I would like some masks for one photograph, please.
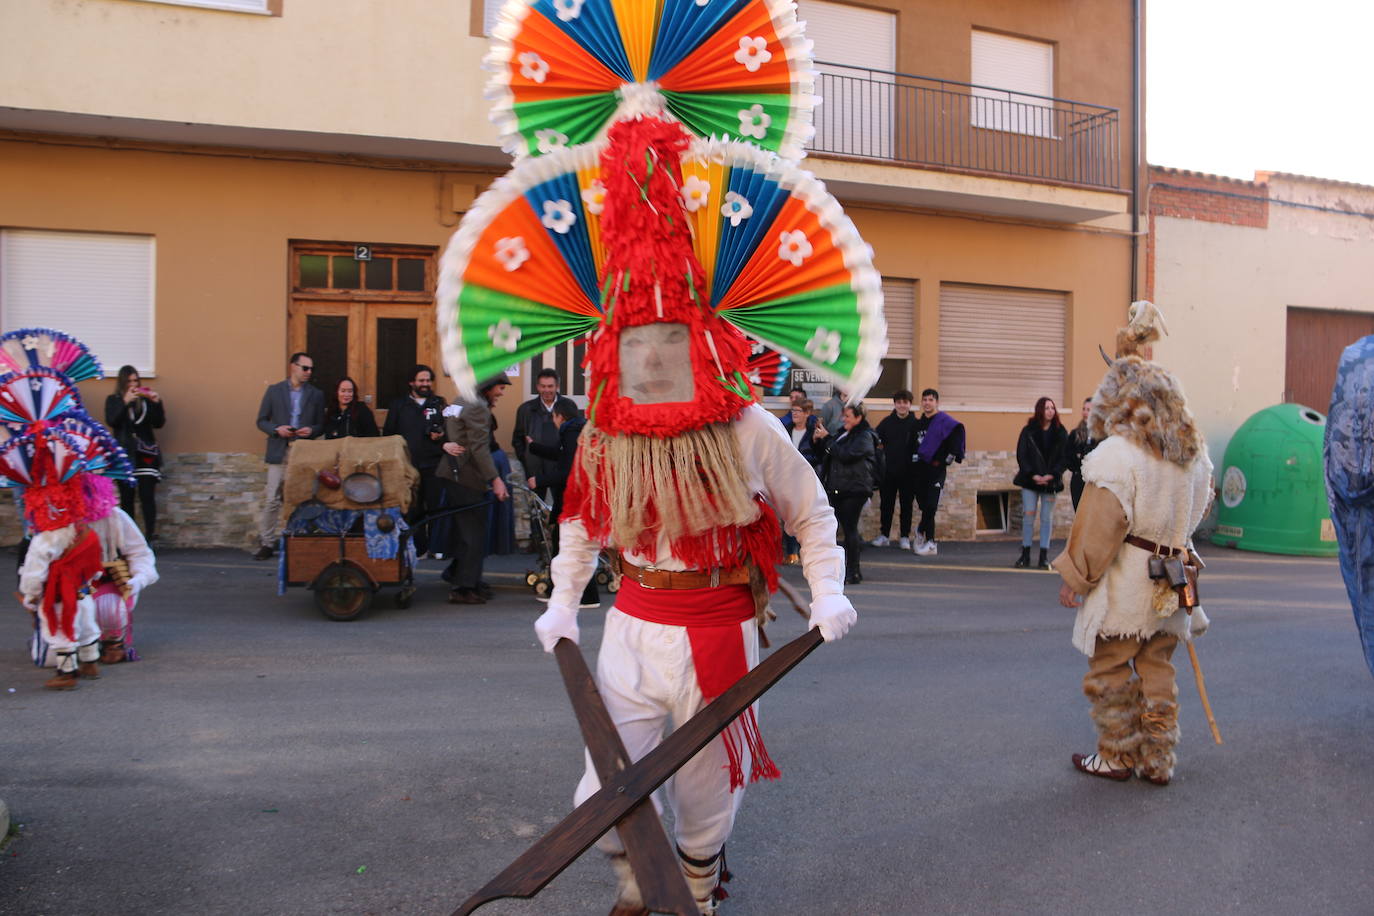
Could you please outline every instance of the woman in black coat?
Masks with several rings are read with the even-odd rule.
[[[822,482],[844,535],[846,584],[859,584],[862,580],[859,557],[861,541],[858,531],[858,521],[863,508],[877,485],[877,436],[867,422],[863,404],[845,405],[842,415],[842,428],[839,433],[815,441],[825,451],[822,474]]]
[[[105,421],[115,438],[128,454],[134,468],[132,481],[119,481],[120,508],[132,518],[134,514],[135,495],[142,510],[145,538],[150,543],[157,541],[156,526],[157,516],[155,493],[163,461],[154,431],[165,424],[165,409],[158,392],[142,386],[140,372],[131,365],[123,365],[118,373],[114,392],[106,398]]]
[[[1063,490],[1062,476],[1068,461],[1068,434],[1058,417],[1056,405],[1051,398],[1041,397],[1036,403],[1034,413],[1028,420],[1019,437],[1017,448],[1018,472],[1013,482],[1021,488],[1023,512],[1022,527],[1022,551],[1014,567],[1027,568],[1030,564],[1030,552],[1035,516],[1039,513],[1040,543],[1038,569],[1048,569],[1048,553],[1051,536],[1053,509],[1056,494]]]
[[[1085,484],[1082,474],[1082,465],[1084,458],[1100,443],[1090,435],[1088,423],[1092,402],[1092,398],[1087,398],[1082,402],[1080,423],[1068,436],[1068,452],[1067,467],[1070,473],[1070,491],[1074,510],[1078,507]]]
[[[334,395],[326,409],[323,438],[330,439],[349,437],[375,437],[380,434],[374,416],[370,408],[358,398],[357,384],[349,377],[343,377],[338,382]]]

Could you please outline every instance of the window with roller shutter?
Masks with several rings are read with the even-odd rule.
[[[144,375],[155,375],[154,318],[155,241],[153,236],[13,229],[0,231],[0,327],[11,329],[31,326],[56,328],[76,336],[96,354],[110,377],[124,364],[134,365]]]
[[[1038,398],[1046,395],[1062,406],[1065,368],[1067,297],[1065,292],[942,283],[940,293],[939,386],[945,409],[1030,412]]]

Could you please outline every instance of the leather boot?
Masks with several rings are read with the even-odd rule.
[[[44,684],[46,689],[55,690],[73,690],[79,688],[79,681],[76,671],[64,672],[59,671]]]
[[[1050,567],[1048,561],[1048,550],[1042,547],[1039,551],[1039,556],[1037,568],[1041,570],[1048,570]]]
[[[110,665],[125,661],[127,654],[123,640],[102,640],[102,651],[98,661],[102,664]]]
[[[86,661],[80,663],[77,672],[78,676],[85,679],[98,679],[101,677],[98,665],[95,661]]]
[[[1030,547],[1022,547],[1020,556],[1014,564],[1014,568],[1022,569],[1030,567]]]

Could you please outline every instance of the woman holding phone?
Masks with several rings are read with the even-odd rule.
[[[133,365],[124,365],[119,369],[114,392],[106,399],[105,422],[128,455],[134,467],[133,482],[120,481],[120,508],[132,518],[136,495],[142,510],[144,535],[149,543],[157,541],[155,491],[163,461],[154,431],[165,424],[165,410],[159,394],[143,385],[139,371]]]

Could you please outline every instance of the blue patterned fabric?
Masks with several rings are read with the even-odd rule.
[[[1339,546],[1340,568],[1352,606],[1367,665],[1374,673],[1374,334],[1346,347],[1340,359],[1326,426],[1324,449],[1327,494]]]
[[[362,510],[326,510],[318,517],[307,520],[293,515],[284,528],[284,535],[303,535],[311,534],[334,535],[347,534],[361,516],[367,554],[370,559],[394,559],[399,552],[401,535],[410,530],[399,508],[391,508]],[[278,566],[278,595],[285,594],[287,586],[286,564],[287,542],[284,536],[279,543]],[[413,539],[406,539],[407,568],[414,569],[417,557]],[[384,532],[377,528],[377,519],[384,515],[391,517],[395,524],[390,532]]]

